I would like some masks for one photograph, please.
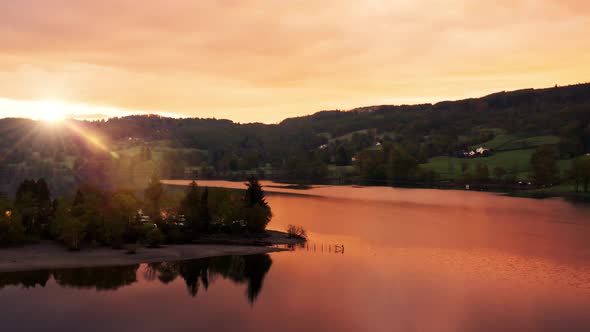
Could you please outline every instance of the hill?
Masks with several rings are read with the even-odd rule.
[[[330,180],[363,181],[363,172],[355,159],[379,152],[391,144],[399,146],[425,170],[436,171],[442,179],[455,179],[459,174],[457,152],[480,146],[496,149],[494,156],[468,162],[502,166],[509,170],[516,163],[520,179],[528,177],[529,168],[525,166],[535,148],[543,144],[553,144],[559,147],[560,166],[567,167],[567,160],[590,151],[590,84],[501,92],[478,98],[419,105],[379,105],[344,111],[323,111],[311,115],[287,119],[278,124],[269,125],[257,123],[239,124],[228,120],[208,119],[176,119],[157,116],[132,116],[93,122],[71,121],[66,128],[57,129],[38,122],[22,119],[0,119],[0,185],[3,191],[11,191],[23,177],[47,177],[54,188],[92,179],[137,187],[157,169],[162,177],[172,178],[212,177],[221,178],[242,178],[249,174],[287,181],[323,181]],[[386,179],[390,170],[376,170]]]

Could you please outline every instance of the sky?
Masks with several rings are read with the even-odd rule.
[[[64,115],[90,119],[118,115],[154,113],[171,116],[227,118],[239,122],[275,123],[287,118],[329,109],[343,109],[380,104],[409,104],[476,97],[499,91],[526,88],[537,88],[586,82],[590,76],[590,1],[584,0],[321,0],[158,0],[0,0],[0,117],[20,116],[42,118],[44,112],[60,112]]]

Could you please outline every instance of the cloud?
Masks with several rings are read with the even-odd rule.
[[[375,0],[292,0],[196,1],[86,0],[0,1],[0,97],[32,100],[52,97],[92,104],[114,105],[121,108],[162,110],[186,115],[227,117],[241,121],[277,121],[288,115],[303,114],[326,108],[347,108],[381,101],[426,100],[470,96],[504,89],[579,82],[590,74],[588,33],[590,6],[587,1],[522,0],[518,1],[418,0],[379,1]]]

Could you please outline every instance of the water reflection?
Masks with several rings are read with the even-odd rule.
[[[107,272],[119,275],[121,286],[115,291],[105,291],[109,282],[101,280],[101,290],[86,281],[67,286],[68,278],[62,277],[60,286],[51,270],[24,274],[0,274],[0,331],[158,331],[295,331],[434,331],[438,332],[473,331],[590,331],[590,206],[572,205],[561,200],[535,200],[504,197],[482,193],[381,188],[320,187],[304,192],[312,195],[268,195],[274,216],[269,228],[283,231],[290,224],[302,225],[308,232],[309,240],[304,247],[293,246],[291,251],[253,257],[226,257],[179,263],[169,262],[132,267],[127,280],[124,272]],[[106,277],[78,271],[77,279]]]
[[[187,261],[167,262],[145,264],[143,269],[140,265],[63,269],[0,273],[0,289],[10,286],[19,286],[23,288],[45,287],[51,278],[60,286],[81,289],[93,289],[97,291],[116,290],[122,287],[131,285],[137,282],[139,274],[143,274],[144,279],[150,281],[157,281],[165,285],[180,277],[185,282],[189,296],[196,297],[201,287],[207,290],[213,280],[219,277],[229,280],[236,284],[247,284],[246,297],[250,303],[254,303],[262,289],[264,279],[272,265],[272,258],[267,254],[254,255],[214,257]]]
[[[23,288],[33,288],[37,286],[45,287],[51,276],[51,272],[46,270],[42,270],[38,271],[14,272],[0,273],[0,290],[8,286],[20,286]]]
[[[219,276],[232,281],[237,284],[247,284],[246,296],[251,303],[255,301],[259,294],[262,288],[264,278],[270,269],[272,264],[272,260],[268,254],[260,255],[232,256],[216,257],[196,260],[177,262],[168,262],[148,264],[144,274],[147,280],[154,280],[156,279],[165,284],[172,282],[179,276],[185,281],[188,292],[191,296],[195,297],[198,293],[200,286],[207,290],[210,284],[210,280]]]
[[[57,284],[66,287],[84,289],[96,289],[97,291],[112,290],[116,290],[122,287],[130,285],[137,282],[137,271],[140,265],[133,265],[129,266],[106,267],[86,268],[80,268],[55,270],[51,273]]]

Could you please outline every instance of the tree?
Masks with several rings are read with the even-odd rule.
[[[50,192],[47,184],[45,180],[43,178],[36,180],[26,180],[19,184],[16,194],[15,203],[16,211],[17,209],[22,217],[23,225],[28,232],[39,233],[50,221],[50,219],[53,214],[52,203],[50,197]]]
[[[557,163],[559,154],[555,146],[551,145],[543,145],[535,150],[531,158],[532,178],[538,184],[555,184],[559,179],[559,171]]]
[[[359,169],[361,175],[367,183],[372,184],[383,184],[387,178],[387,174],[382,151],[364,150],[357,155],[357,162]]]
[[[149,247],[155,248],[160,246],[164,241],[164,237],[160,230],[158,228],[154,228],[147,233],[146,238],[147,243]]]
[[[162,184],[156,172],[154,172],[147,187],[144,191],[144,194],[147,214],[153,219],[158,219],[160,215],[160,206],[162,198],[164,194],[164,189]]]
[[[246,184],[247,189],[243,199],[245,206],[241,211],[247,224],[247,228],[258,233],[264,231],[267,225],[270,221],[272,217],[272,213],[270,207],[265,199],[265,195],[260,184],[256,178],[251,177]]]
[[[209,191],[207,187],[206,186],[201,196],[199,214],[200,227],[205,230],[209,228],[210,220],[211,222],[211,217],[208,206],[209,202],[208,198],[209,196]]]
[[[114,194],[110,200],[110,208],[108,213],[104,220],[104,239],[106,243],[116,247],[118,247],[123,244],[123,240],[124,234],[129,227],[130,221],[139,208],[139,202],[133,193],[119,192]]]
[[[63,242],[70,250],[79,250],[82,242],[85,236],[85,227],[79,219],[71,214],[67,204],[62,201],[58,206],[53,227],[53,232],[57,238]]]
[[[188,190],[184,198],[181,203],[181,211],[185,216],[188,225],[190,229],[193,233],[203,230],[201,223],[201,216],[200,212],[201,204],[201,197],[199,189],[197,183],[194,181],[192,181],[189,186]]]
[[[351,157],[346,148],[341,144],[336,148],[335,155],[335,161],[336,165],[341,166],[349,165],[351,161]]]
[[[10,207],[6,206],[4,207],[0,206],[0,246],[16,245],[23,244],[26,239],[25,233],[25,229],[22,223],[22,216],[16,211],[11,210]]]
[[[496,166],[493,171],[495,177],[498,181],[502,181],[506,175],[507,173],[506,169],[500,166]]]
[[[253,206],[257,204],[264,206],[268,206],[268,205],[265,199],[265,194],[257,178],[251,177],[246,184],[247,188],[244,198],[247,206]]]
[[[109,207],[109,200],[110,194],[91,184],[86,183],[79,186],[77,196],[72,203],[69,216],[77,221],[81,226],[82,231],[84,235],[83,239],[95,244],[99,242],[105,243],[109,243],[109,237],[105,228],[105,217],[108,213]],[[79,226],[75,223],[71,224],[76,227]]]
[[[486,164],[479,163],[476,165],[475,172],[475,179],[479,181],[486,182],[489,180],[489,170]]]
[[[418,169],[418,164],[417,160],[413,157],[399,144],[394,144],[391,148],[388,158],[389,158],[389,178],[394,182],[402,182],[410,180],[411,178],[415,176]]]
[[[580,184],[583,184],[584,192],[588,192],[588,188],[590,183],[590,156],[580,156],[573,161],[571,167],[569,171],[569,177],[574,181],[575,185],[575,191],[578,192]]]

